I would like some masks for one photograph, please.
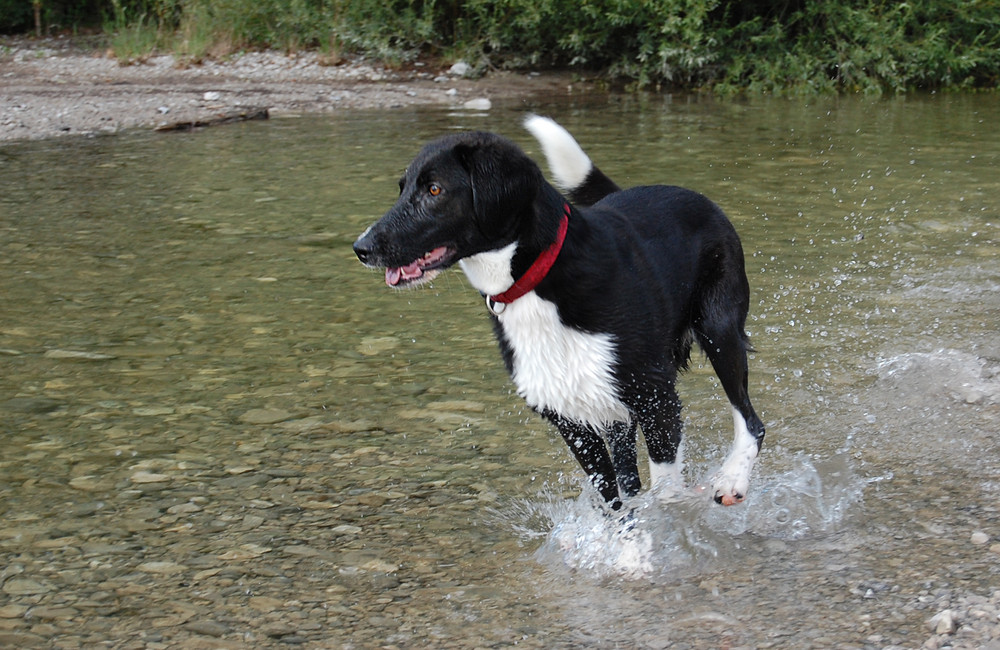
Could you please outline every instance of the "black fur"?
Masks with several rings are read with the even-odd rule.
[[[582,207],[590,206],[611,194],[620,191],[620,187],[596,167],[592,167],[581,185],[568,190],[567,195],[571,202],[575,205]]]
[[[680,404],[675,388],[677,373],[687,366],[692,340],[696,341],[711,361],[731,403],[742,414],[759,447],[765,430],[747,395],[747,342],[744,327],[750,301],[740,239],[721,209],[702,195],[679,187],[645,186],[620,191],[608,177],[594,167],[586,182],[567,193],[579,203],[572,206],[565,244],[551,269],[535,290],[539,297],[556,305],[562,324],[589,333],[609,333],[616,343],[617,359],[612,370],[619,401],[627,406],[633,422],[615,422],[602,438],[595,427],[543,409],[542,415],[555,424],[603,497],[616,508],[620,506],[619,494],[634,495],[641,487],[636,460],[636,424],[641,427],[651,460],[662,464],[675,461],[681,438]],[[427,145],[404,172],[398,202],[354,244],[358,257],[369,266],[404,267],[433,250],[445,249],[444,257],[428,265],[426,272],[447,267],[464,258],[518,242],[511,264],[512,277],[518,278],[554,239],[566,199],[545,180],[538,166],[511,142],[489,133],[463,133],[442,138]],[[507,371],[513,371],[513,350],[501,324],[492,318]]]

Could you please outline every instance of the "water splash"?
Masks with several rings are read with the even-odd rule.
[[[881,359],[875,371],[883,388],[892,391],[893,399],[897,400],[901,398],[919,404],[933,397],[944,397],[969,404],[1000,404],[1000,365],[968,352],[946,348],[930,352],[906,352]]]
[[[867,481],[856,476],[850,466],[846,455],[841,454],[825,459],[811,459],[803,454],[792,459],[792,469],[770,476],[758,477],[743,508],[718,508],[706,510],[703,517],[705,524],[733,536],[746,533],[772,538],[792,540],[833,533],[839,530],[852,510],[852,506],[860,502],[864,486]]]
[[[768,539],[794,540],[831,534],[840,530],[859,504],[866,481],[853,473],[844,455],[817,461],[802,455],[792,458],[790,470],[756,478],[746,503],[725,509],[712,503],[705,494],[691,491],[665,503],[646,491],[628,502],[624,513],[610,513],[588,489],[579,498],[568,500],[544,493],[534,500],[521,500],[493,513],[497,519],[516,532],[523,540],[543,540],[535,554],[537,562],[550,567],[565,567],[597,578],[650,579],[675,578],[720,568],[745,556],[746,548]]]

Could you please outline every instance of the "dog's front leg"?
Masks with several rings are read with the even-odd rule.
[[[599,433],[591,427],[578,422],[566,419],[547,410],[543,415],[555,424],[565,441],[594,486],[612,509],[617,510],[622,506],[617,483],[615,471],[607,446]]]
[[[641,482],[638,471],[637,460],[637,424],[633,421],[615,421],[610,426],[607,433],[608,443],[610,447],[612,460],[620,490],[627,497],[635,496],[641,490]]]

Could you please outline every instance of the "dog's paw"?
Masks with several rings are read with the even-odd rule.
[[[674,463],[655,463],[650,461],[650,475],[651,491],[661,502],[670,503],[679,500],[685,489],[685,485],[680,462]]]
[[[726,506],[736,505],[742,502],[745,498],[746,489],[740,489],[735,486],[728,489],[717,487],[714,494],[714,501],[719,504]]]
[[[744,457],[740,458],[729,457],[726,461],[719,473],[714,476],[711,482],[711,487],[714,501],[722,505],[729,506],[739,504],[746,498],[749,489],[750,475],[753,464],[753,459]]]

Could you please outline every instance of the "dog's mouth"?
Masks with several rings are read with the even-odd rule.
[[[414,286],[430,281],[440,273],[454,258],[455,250],[446,246],[442,246],[425,253],[422,257],[404,266],[386,268],[385,273],[386,284],[391,287],[399,287]]]

